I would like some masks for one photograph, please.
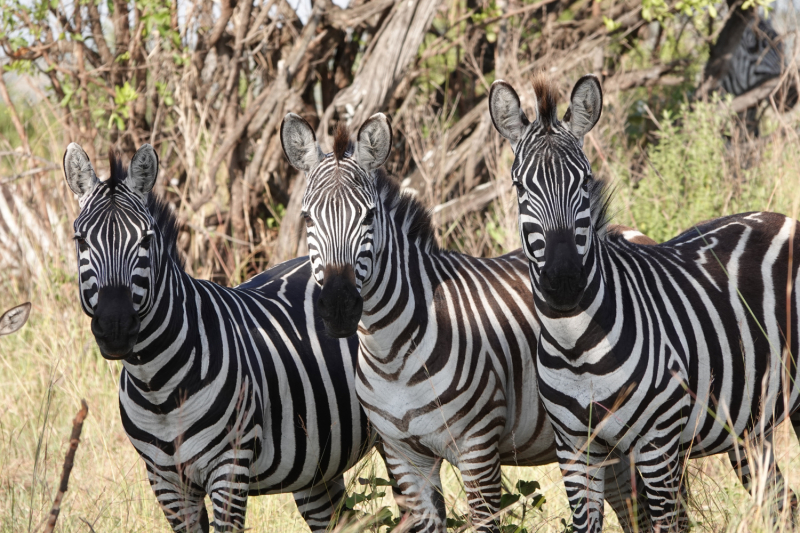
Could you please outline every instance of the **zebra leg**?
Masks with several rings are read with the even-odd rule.
[[[384,449],[386,464],[392,476],[397,480],[398,490],[402,496],[398,498],[398,491],[394,493],[399,508],[405,511],[409,521],[410,531],[429,533],[444,533],[446,529],[446,510],[444,504],[440,475],[441,459],[417,454],[407,450],[397,451],[388,444],[384,442]]]
[[[686,531],[688,527],[688,517],[682,497],[685,493],[681,478],[681,467],[682,463],[679,453],[678,445],[680,434],[675,434],[652,440],[644,445],[636,457],[636,464],[644,482],[650,518],[654,529],[663,533],[669,531]]]
[[[573,529],[574,533],[599,533],[603,527],[604,503],[604,492],[606,473],[606,466],[599,466],[606,460],[607,450],[603,447],[594,442],[589,445],[578,447],[574,446],[572,442],[565,441],[557,431],[555,434],[556,448],[559,464],[572,513]]]
[[[650,527],[643,482],[636,468],[632,466],[630,459],[627,455],[621,455],[618,462],[605,468],[604,494],[605,498],[617,516],[621,527],[625,533],[643,532],[648,531]]]
[[[475,531],[488,533],[498,531],[497,515],[500,509],[501,489],[501,474],[499,450],[496,443],[487,449],[485,445],[464,451],[460,455],[458,466],[464,482],[473,527]]]
[[[214,516],[214,527],[216,532],[240,531],[244,529],[250,477],[249,460],[244,460],[236,457],[238,451],[231,451],[221,457],[221,461],[208,478],[208,484],[207,491],[211,499]]]
[[[761,463],[757,468],[765,468],[766,474],[766,487],[767,502],[774,505],[777,513],[782,513],[784,509],[784,501],[788,502],[790,509],[796,510],[798,505],[797,498],[794,492],[787,487],[781,472],[775,460],[774,451],[774,435],[770,430],[763,438],[763,445],[755,445],[755,449],[762,448],[763,452]],[[739,448],[727,452],[730,462],[744,487],[753,495],[759,489],[753,485],[753,473],[745,451]],[[756,471],[756,479],[761,478]]]
[[[177,473],[167,471],[166,475],[176,479],[170,479],[151,468],[150,463],[146,461],[148,479],[165,516],[174,532],[189,533],[209,533],[210,529],[209,520],[205,505],[205,491],[200,487],[195,486],[190,483],[180,481]]]
[[[293,494],[299,512],[310,528],[312,532],[323,532],[328,528],[337,512],[345,494],[344,477],[340,476],[328,483],[321,483],[306,490],[298,491]]]
[[[401,512],[401,513],[405,511],[399,503],[402,501],[402,495],[398,488],[397,480],[392,473],[388,463],[382,439],[379,436],[374,446],[383,461],[386,468],[389,480],[392,484],[391,488],[395,501],[397,502]]]

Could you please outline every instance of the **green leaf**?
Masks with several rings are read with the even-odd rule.
[[[123,106],[131,102],[135,101],[138,97],[136,90],[132,87],[131,88],[130,82],[126,82],[121,86],[115,86],[115,95],[114,102],[119,106]]]
[[[463,516],[458,517],[448,517],[446,520],[446,527],[449,529],[454,529],[463,527],[466,523]]]
[[[519,501],[522,495],[519,494],[502,494],[500,502],[500,509],[505,508]]]
[[[401,516],[394,517],[391,509],[387,507],[382,507],[378,512],[374,514],[374,517],[377,525],[382,526],[386,526],[390,528],[390,529],[396,526],[400,522]]]
[[[74,92],[71,86],[64,84],[62,87],[65,95],[59,103],[60,107],[66,107],[69,103]]]
[[[397,485],[396,481],[392,479],[393,480],[388,480],[380,478],[375,478],[374,480],[374,484],[376,487],[383,486],[389,486],[396,487]]]
[[[608,32],[612,32],[615,31],[621,27],[621,23],[615,21],[603,15],[603,21]]]
[[[350,509],[354,509],[355,505],[356,505],[365,501],[368,501],[368,497],[366,495],[358,493],[350,495],[345,499],[345,506]]]
[[[544,495],[540,494],[535,494],[531,499],[533,509],[541,509],[546,502],[546,499]]]
[[[539,482],[535,481],[531,481],[519,480],[516,485],[517,491],[524,496],[529,496],[541,488]]]
[[[115,62],[119,63],[130,59],[130,53],[129,51],[125,51],[125,52],[116,57]]]
[[[345,505],[350,509],[353,509],[355,505],[367,501],[375,500],[375,499],[384,497],[386,492],[373,492],[369,494],[365,494],[355,493],[347,497],[345,501]]]

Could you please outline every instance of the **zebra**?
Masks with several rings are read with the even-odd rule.
[[[784,43],[768,19],[759,18],[747,25],[740,41],[732,56],[727,69],[719,83],[724,92],[736,96],[742,95],[773,79],[780,78],[784,70]],[[758,137],[759,132],[757,111],[759,107],[755,105],[748,108],[742,115],[748,130]],[[791,109],[796,103],[798,94],[792,82],[787,86],[785,95],[775,96],[776,104],[785,105],[786,110]]]
[[[605,455],[611,450],[631,457],[643,478],[650,519],[655,528],[684,530],[688,523],[685,507],[679,502],[682,491],[681,467],[685,458],[728,452],[733,463],[744,440],[770,436],[773,426],[789,416],[797,433],[798,387],[783,382],[799,376],[792,354],[797,353],[799,293],[797,289],[800,232],[795,233],[795,220],[782,215],[760,212],[739,214],[701,223],[670,241],[656,246],[640,246],[606,233],[609,192],[594,176],[582,148],[584,137],[600,119],[603,92],[597,78],[587,74],[575,84],[562,122],[556,117],[557,89],[542,75],[533,80],[537,106],[536,120],[529,121],[512,86],[502,81],[493,82],[488,103],[496,130],[511,143],[515,158],[510,174],[518,196],[520,237],[529,263],[532,298],[542,325],[537,352],[539,392],[555,431],[558,457],[573,514],[574,531],[601,531]],[[770,483],[783,492],[783,480],[776,468]],[[766,461],[775,462],[768,449]],[[785,495],[794,506],[797,498]]]
[[[31,308],[31,302],[27,302],[7,310],[3,315],[0,315],[0,336],[8,335],[17,331],[25,324],[29,316]]]
[[[145,463],[151,486],[173,531],[210,531],[204,499],[207,494],[212,502],[214,526],[217,531],[243,530],[248,496],[293,492],[299,511],[313,532],[325,531],[346,490],[342,475],[370,450],[374,438],[354,391],[357,339],[331,339],[323,334],[312,304],[318,292],[307,258],[297,258],[277,266],[232,289],[187,275],[176,245],[177,221],[168,205],[151,192],[158,170],[158,158],[152,146],[145,144],[135,153],[126,171],[111,151],[111,178],[99,181],[85,152],[75,143],[68,146],[64,158],[65,180],[79,198],[80,212],[74,224],[80,300],[103,358],[122,361],[119,389],[120,413],[125,432]]]
[[[740,42],[732,55],[727,71],[720,81],[720,85],[725,92],[737,96],[756,88],[769,80],[780,77],[783,71],[784,61],[783,44],[777,33],[767,19],[759,19],[748,24],[744,31]]]
[[[343,128],[336,132],[333,152],[324,155],[308,122],[291,112],[281,124],[281,141],[289,163],[308,175],[302,205],[313,277],[321,288],[316,305],[328,335],[344,338],[357,332],[360,343],[356,390],[369,419],[381,437],[389,468],[403,495],[402,505],[415,531],[444,532],[446,523],[439,468],[443,459],[461,469],[473,524],[481,531],[497,531],[497,517],[500,507],[501,465],[542,465],[556,462],[554,435],[538,397],[534,352],[540,328],[528,287],[527,262],[521,250],[490,260],[439,249],[428,212],[413,196],[401,194],[398,186],[381,168],[391,149],[392,131],[386,117],[379,112],[361,126],[354,145]],[[630,519],[626,500],[633,498],[629,461],[621,458],[607,472],[609,501],[626,532],[647,527],[646,515]]]

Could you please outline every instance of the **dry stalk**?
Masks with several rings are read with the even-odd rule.
[[[63,465],[59,489],[55,497],[46,526],[43,533],[52,533],[55,527],[61,509],[61,505],[64,495],[68,489],[68,482],[74,463],[75,454],[79,444],[84,421],[88,413],[88,406],[85,400],[81,399],[81,408],[73,421],[73,426],[70,438],[70,444]]]

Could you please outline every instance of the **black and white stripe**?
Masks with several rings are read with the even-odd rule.
[[[582,146],[583,137],[598,121],[603,102],[599,82],[592,76],[584,76],[573,89],[570,108],[562,122],[555,117],[555,89],[541,77],[534,82],[538,106],[537,120],[529,122],[520,108],[519,98],[509,85],[499,81],[492,86],[490,105],[495,126],[512,144],[516,156],[511,177],[518,191],[520,234],[529,263],[533,297],[543,327],[537,353],[541,397],[555,429],[559,457],[577,531],[599,531],[602,526],[603,462],[610,450],[632,456],[643,479],[652,523],[662,531],[687,528],[686,508],[681,504],[683,458],[728,452],[732,461],[745,453],[740,447],[745,439],[771,438],[772,427],[798,407],[798,386],[786,385],[800,377],[793,356],[798,348],[798,266],[800,234],[795,233],[795,220],[772,213],[747,213],[705,222],[661,246],[638,246],[605,233],[607,196],[593,176]],[[785,496],[794,507],[795,495],[783,492],[783,482],[770,452],[763,458],[780,504]],[[748,486],[752,465],[745,465],[741,472]]]
[[[783,71],[784,63],[783,42],[768,20],[763,19],[749,23],[744,31],[740,42],[732,55],[727,71],[719,83],[725,92],[737,96],[756,88],[767,81],[780,77]]]
[[[442,459],[461,469],[473,522],[478,531],[496,531],[501,489],[500,465],[544,465],[556,461],[554,435],[538,397],[536,364],[533,356],[540,329],[529,288],[527,263],[521,250],[492,260],[439,250],[427,210],[410,196],[401,194],[397,185],[378,168],[388,155],[388,149],[368,167],[359,152],[367,146],[387,146],[391,135],[387,120],[379,113],[362,126],[357,143],[324,156],[308,167],[307,188],[303,198],[309,249],[316,280],[323,286],[318,305],[330,314],[325,324],[329,331],[349,331],[357,326],[360,347],[356,393],[384,444],[388,464],[402,492],[402,502],[416,531],[445,532],[445,515],[439,471]],[[608,469],[609,500],[627,531],[633,530],[625,500],[632,496],[629,463],[623,459]],[[300,167],[319,151],[307,124],[291,114],[282,127],[283,135],[308,138],[308,145],[285,150],[291,162]],[[354,312],[338,297],[352,292]],[[346,137],[335,141],[340,147],[346,145]],[[642,515],[639,528],[647,523]]]
[[[372,436],[355,394],[356,339],[331,339],[323,334],[312,304],[319,290],[306,257],[286,262],[233,289],[191,278],[184,270],[175,247],[175,220],[168,207],[148,192],[156,173],[143,183],[133,162],[130,177],[113,160],[111,179],[99,183],[83,150],[71,144],[64,161],[69,186],[81,196],[81,212],[74,224],[78,252],[81,300],[103,355],[122,359],[124,368],[120,377],[120,410],[124,428],[145,463],[154,492],[174,531],[209,531],[204,499],[208,494],[213,506],[215,527],[219,532],[243,529],[248,496],[293,491],[300,512],[313,531],[324,531],[338,507],[344,493],[343,472],[355,464],[372,445]],[[126,328],[136,332],[130,347],[113,336],[133,335]]]

